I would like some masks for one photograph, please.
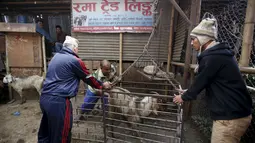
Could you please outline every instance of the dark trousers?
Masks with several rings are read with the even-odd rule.
[[[84,98],[84,102],[81,106],[83,112],[87,113],[91,112],[94,108],[95,105],[100,98],[100,96],[95,94],[89,90],[88,91],[87,89],[86,94]],[[108,104],[108,99],[105,97],[103,97],[103,99],[106,105]]]
[[[67,98],[59,97],[57,96],[41,95],[40,100],[40,107],[42,111],[43,114],[38,134],[38,143],[70,143],[71,141],[71,133],[73,118],[72,105],[69,99]]]

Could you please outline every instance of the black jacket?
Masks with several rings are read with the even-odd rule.
[[[206,89],[206,100],[209,108],[211,112],[211,116],[213,120],[228,120],[240,118],[245,117],[251,114],[252,104],[252,100],[241,74],[236,59],[235,61],[234,53],[226,44],[222,43],[214,46],[209,49],[205,50],[198,58],[199,66],[198,70],[198,74],[194,82],[188,90],[182,96],[183,101],[195,100],[198,94],[204,89]]]

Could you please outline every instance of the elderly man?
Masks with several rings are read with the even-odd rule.
[[[252,101],[251,97],[248,92],[246,85],[242,77],[233,53],[227,44],[223,43],[216,42],[217,36],[217,23],[216,19],[212,18],[207,18],[202,20],[199,25],[192,30],[191,34],[192,40],[191,44],[195,50],[199,51],[198,61],[199,65],[197,70],[198,74],[194,82],[191,86],[187,91],[181,91],[183,95],[177,95],[174,99],[174,103],[182,103],[185,101],[195,100],[198,94],[204,89],[206,89],[206,98],[213,122],[213,125],[211,141],[213,143],[239,143],[242,136],[250,124],[251,120]]]
[[[101,92],[98,91],[93,88],[94,87],[88,86],[88,88],[86,92],[86,94],[84,98],[84,102],[81,107],[80,113],[76,118],[76,120],[82,119],[84,113],[88,113],[92,111],[92,110],[95,106],[95,105],[98,101],[100,95],[101,97]],[[96,78],[98,80],[104,82],[109,81],[115,77],[115,76],[111,74],[113,67],[111,67],[111,63],[107,60],[104,60],[100,62],[100,68],[93,73],[92,76]],[[108,101],[107,98],[104,98],[104,101],[107,105]]]
[[[100,89],[105,88],[109,88],[111,87],[110,83],[106,82],[103,83],[97,80],[93,76],[89,76],[89,72],[87,70],[85,65],[79,57],[77,56],[78,52],[78,40],[69,36],[66,36],[66,40],[63,44],[63,49],[58,53],[54,56],[49,64],[47,73],[46,78],[44,82],[40,99],[40,106],[43,114],[38,135],[38,143],[71,143],[72,116],[72,105],[69,99],[77,95],[80,78],[86,83],[94,88]]]

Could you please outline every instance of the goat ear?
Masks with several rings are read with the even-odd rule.
[[[3,79],[3,83],[7,83],[8,82],[5,76]]]

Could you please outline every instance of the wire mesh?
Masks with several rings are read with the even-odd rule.
[[[211,1],[207,0],[203,0],[201,8],[201,18],[207,12],[208,12],[214,15],[218,22],[218,39],[220,42],[224,42],[228,44],[235,51],[236,55],[236,59],[239,61],[241,53],[242,42],[243,36],[243,31],[247,4],[247,0],[217,0]],[[212,121],[210,118],[209,111],[206,104],[205,98],[205,94],[201,93],[198,97],[197,100],[192,102],[191,118],[193,121],[199,128],[204,135],[210,140],[212,125]],[[252,122],[250,126],[242,138],[241,142],[246,143],[251,143],[255,142],[255,119],[254,121],[255,113],[253,109],[253,118]],[[248,86],[255,87],[255,79],[254,75],[248,74],[244,76],[246,76],[246,82]],[[255,42],[255,35],[254,37],[252,51],[250,57],[250,66],[254,68],[255,55],[254,57]],[[255,106],[255,95],[254,91],[251,91],[251,95],[253,99],[253,103]]]

